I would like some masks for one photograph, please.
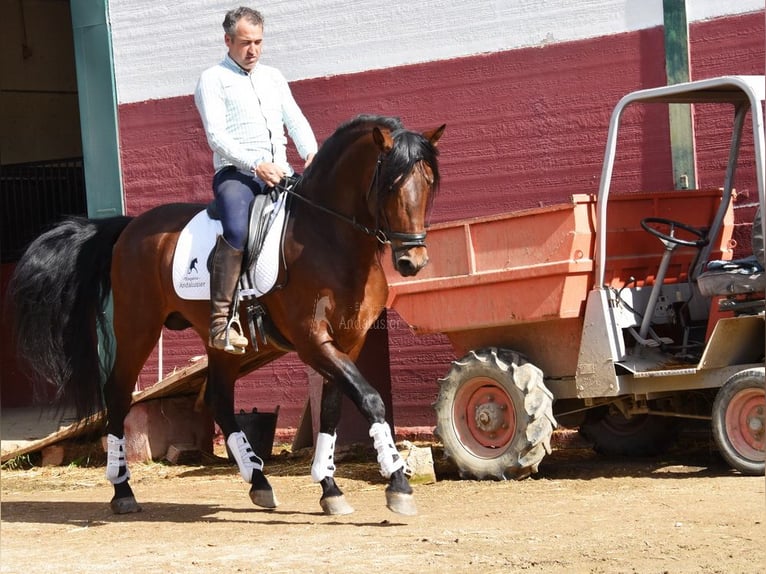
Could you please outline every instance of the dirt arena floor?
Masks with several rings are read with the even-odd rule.
[[[643,460],[605,459],[586,449],[558,450],[544,460],[536,477],[518,482],[482,482],[459,480],[434,444],[438,482],[415,486],[419,516],[403,518],[385,509],[384,483],[369,452],[350,452],[338,465],[337,477],[356,513],[344,517],[322,516],[318,502],[320,488],[310,481],[308,453],[283,453],[272,458],[266,469],[282,505],[274,512],[253,508],[237,470],[221,459],[198,466],[173,466],[157,463],[132,465],[132,484],[144,512],[114,517],[107,506],[112,493],[101,466],[4,468],[0,477],[2,492],[0,551],[0,571],[11,574],[112,573],[335,573],[396,572],[406,574],[466,572],[499,573],[762,573],[766,564],[764,477],[743,477],[730,470],[708,446]]]

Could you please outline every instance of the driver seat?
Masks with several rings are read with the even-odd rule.
[[[743,305],[736,300],[736,295],[749,295],[766,291],[766,272],[764,272],[764,240],[762,219],[759,206],[755,215],[752,228],[752,246],[754,254],[746,258],[728,261],[716,260],[708,262],[706,271],[702,272],[697,279],[697,284],[701,294],[708,297],[723,296],[730,298],[721,302],[721,310],[736,310]],[[763,296],[759,302],[758,308],[763,311]],[[748,301],[748,307],[752,307],[752,297]]]

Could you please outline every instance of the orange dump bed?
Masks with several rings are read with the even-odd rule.
[[[485,345],[511,345],[523,353],[527,347],[546,345],[561,349],[562,344],[573,343],[576,356],[587,294],[593,288],[596,239],[596,201],[594,196],[580,194],[572,197],[571,203],[526,210],[510,214],[434,225],[428,231],[427,243],[430,262],[416,277],[404,278],[397,274],[386,260],[390,288],[389,303],[417,333],[446,332],[458,352]],[[611,197],[607,211],[607,252],[605,282],[618,288],[635,278],[640,284],[651,284],[659,266],[663,251],[661,242],[641,228],[640,221],[646,217],[664,217],[702,228],[710,227],[721,201],[721,190],[635,193]],[[674,252],[665,282],[684,280],[697,251],[693,248],[679,248]],[[710,259],[729,258],[733,217],[730,208],[725,220],[722,234],[713,247]],[[570,359],[565,359],[567,372],[571,368]]]

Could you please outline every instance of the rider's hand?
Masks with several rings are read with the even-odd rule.
[[[315,154],[313,153],[309,153],[305,160],[304,167],[304,169],[309,167],[309,166],[312,162],[315,156]]]
[[[255,175],[270,187],[273,187],[277,185],[285,175],[285,171],[277,164],[268,162],[261,162],[254,170]]]

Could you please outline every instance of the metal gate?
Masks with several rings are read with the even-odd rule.
[[[65,217],[70,215],[87,216],[87,210],[83,162],[82,158],[67,159],[0,166],[0,255],[3,263],[12,263],[18,261],[27,245],[38,235]]]

